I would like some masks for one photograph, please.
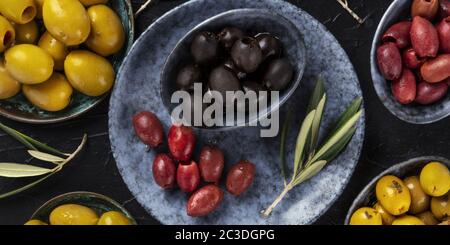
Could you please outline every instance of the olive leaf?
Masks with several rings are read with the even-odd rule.
[[[35,166],[26,164],[10,163],[0,163],[0,176],[3,177],[12,177],[16,178],[25,177],[30,177],[43,175],[51,172],[55,170]]]
[[[306,117],[303,122],[297,138],[297,141],[295,151],[294,163],[293,174],[293,178],[295,178],[296,177],[298,172],[302,169],[302,164],[303,154],[307,139],[314,117],[316,111],[312,110]]]
[[[54,164],[59,164],[65,160],[63,158],[46,153],[38,151],[32,150],[28,150],[28,153],[33,157],[40,160],[47,162],[56,163]]]
[[[293,185],[295,186],[311,178],[320,172],[324,167],[327,163],[327,161],[323,160],[322,160],[312,164],[302,172],[294,182]]]
[[[283,182],[285,187],[287,184],[287,177],[286,170],[287,172],[286,161],[285,149],[287,133],[289,128],[292,112],[293,111],[289,110],[286,117],[285,121],[283,124],[281,135],[280,150],[280,167],[281,173],[283,177]]]

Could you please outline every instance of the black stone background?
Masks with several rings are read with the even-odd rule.
[[[325,25],[334,34],[349,56],[357,72],[363,92],[367,115],[366,124],[366,137],[361,159],[349,184],[342,195],[336,202],[315,224],[343,224],[346,213],[354,198],[369,180],[386,168],[400,161],[423,155],[439,155],[450,158],[449,143],[450,134],[448,134],[450,118],[428,125],[412,125],[401,121],[389,113],[379,100],[373,88],[370,74],[369,59],[370,46],[377,25],[391,0],[349,0],[350,6],[362,17],[368,16],[364,25],[359,26],[335,0],[291,0],[291,2],[309,13]],[[83,190],[97,192],[111,197],[124,205],[136,218],[139,224],[159,224],[134,199],[121,178],[111,153],[107,124],[108,102],[106,101],[97,108],[78,119],[54,125],[37,126],[13,122],[2,117],[0,121],[60,149],[70,151],[78,144],[83,133],[88,133],[90,137],[84,154],[75,161],[66,166],[64,170],[37,187],[8,199],[0,200],[0,224],[23,224],[37,208],[50,198],[67,192]],[[164,13],[185,1],[179,0],[161,0],[153,5],[136,20],[136,37],[145,30],[147,26]],[[28,158],[22,145],[0,131],[0,161],[22,162]],[[0,179],[0,193],[23,183],[18,180],[14,181]],[[135,10],[145,0],[132,0]]]

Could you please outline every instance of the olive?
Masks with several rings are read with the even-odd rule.
[[[382,177],[377,183],[376,186],[376,196],[381,205],[392,215],[398,215],[406,213],[409,209],[411,204],[411,196],[409,191],[403,182],[403,181],[396,177],[391,175]]]
[[[136,134],[143,143],[151,147],[156,147],[162,143],[164,138],[164,130],[162,125],[160,121],[157,116],[153,113],[148,111],[142,111],[137,113],[133,117],[133,124]]]
[[[219,42],[218,37],[214,33],[210,32],[202,32],[195,36],[191,44],[191,53],[194,58],[195,62],[201,64],[205,64],[216,61],[218,57],[219,48],[218,50]]]
[[[226,188],[228,192],[236,196],[239,196],[249,188],[253,182],[255,174],[255,165],[247,160],[242,160],[232,166],[228,173],[226,181]]]
[[[234,27],[225,27],[218,35],[220,43],[227,49],[231,49],[231,48],[236,41],[240,39],[245,35],[243,31],[238,28]]]
[[[441,163],[437,162],[430,162],[423,168],[420,174],[420,183],[424,192],[431,196],[442,196],[450,190],[450,171],[446,166]]]
[[[16,40],[16,44],[34,44],[37,42],[39,35],[39,31],[37,23],[35,21],[31,21],[25,24],[14,24],[15,31],[16,35],[15,40]]]
[[[374,206],[373,208],[381,215],[383,224],[386,225],[391,225],[394,220],[395,220],[395,216],[391,215],[388,211],[387,212],[384,208],[378,201]]]
[[[259,66],[263,60],[262,51],[259,45],[257,40],[251,37],[243,37],[235,42],[232,47],[231,54],[232,59],[237,68],[238,68],[242,71],[247,73],[251,73],[255,71]]]
[[[450,217],[450,192],[445,195],[440,197],[432,197],[431,202],[431,211],[433,214],[438,220],[443,221],[446,219]]]
[[[201,76],[202,76],[200,68],[197,65],[193,64],[189,64],[181,69],[178,74],[177,76],[176,83],[178,88],[182,90],[191,91],[193,90],[194,83],[201,82]]]
[[[419,214],[417,214],[417,218],[418,218],[426,225],[437,225],[439,222],[430,211],[427,211]]]
[[[278,38],[268,33],[260,33],[255,37],[258,42],[263,54],[263,59],[266,59],[271,56],[279,56],[281,53],[282,46]]]
[[[97,224],[98,225],[129,225],[133,224],[131,222],[123,213],[115,211],[109,211],[102,214]]]
[[[182,161],[188,161],[191,157],[193,153],[195,147],[196,137],[192,128],[182,125],[175,124],[170,127],[168,135],[168,144],[170,152],[175,160]]]
[[[258,92],[266,90],[264,88],[264,86],[257,82],[251,80],[247,80],[242,83],[243,90],[246,92],[251,91],[253,91],[258,94]]]
[[[98,221],[98,215],[91,209],[87,207],[81,205],[75,204],[64,204],[54,209],[51,213],[49,219],[51,225],[96,225]]]
[[[34,0],[0,0],[0,14],[7,18],[15,23],[22,24],[28,23],[34,19],[36,15],[36,8]]]
[[[160,153],[161,154],[157,154],[153,162],[152,169],[153,176],[155,181],[158,185],[164,189],[170,189],[174,187],[175,187],[176,177],[176,167],[172,159],[168,154]]]
[[[0,53],[2,52],[11,46],[14,42],[16,33],[14,28],[11,24],[6,18],[1,15],[0,16]]]
[[[59,41],[52,36],[49,32],[45,32],[41,37],[37,45],[49,53],[53,58],[55,65],[54,64],[54,69],[60,71],[64,70],[64,61],[69,52],[68,49],[65,44]]]
[[[48,225],[48,224],[40,220],[34,219],[28,221],[23,225]]]
[[[234,72],[238,78],[238,79],[242,79],[246,77],[247,75],[247,74],[239,70],[233,62],[232,59],[228,58],[222,64]]]
[[[240,90],[240,83],[236,75],[228,68],[224,66],[220,66],[216,68],[210,73],[209,82],[209,86],[211,90],[220,92],[222,96],[222,100],[223,98],[225,101],[227,91],[231,91],[234,92]]]
[[[392,225],[425,225],[419,218],[412,216],[408,215],[405,215],[398,218],[393,221]]]
[[[350,220],[350,225],[382,225],[382,218],[381,214],[376,211],[375,209],[367,207],[362,207],[364,208],[360,208],[353,213]]]
[[[20,92],[21,87],[19,81],[18,81],[12,77],[6,69],[4,63],[3,59],[1,59],[0,62],[0,100],[3,99],[7,99],[14,96]]]
[[[188,215],[192,217],[197,217],[204,216],[212,212],[218,208],[223,199],[224,193],[220,188],[215,185],[206,185],[192,194],[187,203],[186,210]]]
[[[416,214],[421,213],[429,209],[430,199],[430,197],[423,191],[418,177],[416,176],[412,176],[404,179],[404,183],[409,190],[411,195],[411,205],[409,211],[412,214]]]
[[[188,162],[181,162],[178,167],[177,170],[176,177],[177,183],[180,189],[185,192],[192,192],[196,190],[199,185],[200,181],[200,174],[198,166],[196,162],[195,161],[192,161]]]
[[[107,0],[80,0],[80,1],[83,5],[87,7],[90,6],[100,4],[105,4],[109,1]]]
[[[217,146],[207,145],[202,148],[200,153],[199,160],[199,167],[202,178],[205,182],[214,183],[218,184],[224,167],[224,154]]]
[[[262,81],[265,86],[272,90],[276,91],[280,91],[286,88],[289,84],[293,78],[294,70],[288,59],[284,58],[280,58],[270,62],[268,67],[263,76],[263,80]]]

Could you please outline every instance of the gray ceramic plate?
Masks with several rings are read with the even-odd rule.
[[[86,96],[79,93],[74,93],[70,105],[65,109],[59,112],[48,112],[37,108],[28,102],[26,98],[21,94],[7,100],[0,100],[0,115],[4,116],[13,120],[27,123],[40,124],[54,123],[69,120],[77,117],[93,108],[108,96],[92,97]],[[117,72],[123,60],[133,44],[134,36],[134,19],[133,12],[130,0],[110,0],[109,4],[116,12],[119,16],[123,24],[126,35],[126,41],[121,52],[112,56],[109,58],[112,62],[115,70]]]
[[[450,160],[441,157],[435,156],[424,156],[422,157],[414,158],[404,162],[395,165],[389,168],[380,174],[371,181],[360,193],[354,201],[348,212],[346,217],[345,224],[349,224],[351,216],[358,208],[366,206],[373,206],[376,200],[375,193],[375,189],[377,181],[382,177],[388,175],[393,175],[398,177],[402,179],[411,176],[420,174],[421,169],[428,163],[433,161],[437,161],[442,163],[450,168]]]
[[[348,181],[359,159],[364,133],[364,114],[358,124],[358,130],[345,152],[329,165],[317,176],[291,192],[268,219],[261,218],[259,212],[268,206],[282,190],[283,184],[278,164],[279,138],[259,138],[259,128],[249,127],[225,131],[196,130],[200,144],[215,143],[225,151],[227,168],[238,160],[244,158],[257,164],[257,173],[253,185],[245,194],[238,198],[226,195],[220,208],[205,218],[191,218],[186,215],[185,207],[188,196],[180,191],[163,191],[154,183],[151,171],[151,165],[156,152],[148,150],[135,136],[131,121],[133,114],[141,110],[152,110],[162,121],[167,132],[171,120],[160,96],[160,72],[166,59],[179,40],[195,26],[206,19],[226,11],[239,8],[251,8],[266,9],[283,16],[296,25],[304,37],[308,60],[301,84],[282,108],[281,115],[285,115],[289,108],[294,109],[295,121],[292,125],[298,125],[303,118],[310,92],[318,74],[323,73],[328,91],[328,102],[325,113],[327,115],[322,126],[324,130],[329,129],[338,116],[353,99],[362,95],[356,74],[347,56],[337,41],[320,23],[305,12],[286,2],[277,0],[230,0],[226,1],[206,0],[196,0],[188,2],[169,12],[152,24],[142,35],[133,47],[120,70],[115,88],[111,97],[109,117],[110,140],[119,171],[130,190],[146,210],[163,224],[307,224],[313,222],[328,209],[342,192]],[[293,147],[298,128],[294,126],[289,135],[289,161],[293,158]]]
[[[411,123],[418,124],[425,124],[438,121],[450,115],[450,93],[442,100],[432,105],[424,106],[414,104],[408,105],[403,105],[397,102],[392,94],[390,86],[390,82],[386,81],[379,71],[376,59],[376,50],[380,43],[381,37],[386,30],[392,25],[399,21],[410,18],[410,9],[412,0],[395,0],[390,6],[384,15],[380,22],[373,40],[370,58],[372,79],[376,91],[381,101],[390,112],[401,120]]]

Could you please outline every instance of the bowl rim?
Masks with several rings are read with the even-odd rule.
[[[59,195],[52,198],[47,201],[34,211],[30,218],[30,220],[37,218],[38,214],[44,209],[48,206],[49,206],[57,202],[61,199],[74,196],[88,196],[104,200],[111,204],[115,207],[119,209],[123,214],[128,217],[133,225],[137,225],[137,223],[133,216],[131,215],[129,211],[116,201],[113,199],[105,195],[93,192],[85,191],[73,191],[75,192],[70,192]]]
[[[350,219],[352,215],[356,209],[361,207],[361,201],[366,197],[375,191],[375,187],[378,180],[383,177],[390,174],[397,169],[402,168],[406,168],[411,165],[416,164],[422,162],[425,164],[434,161],[440,162],[450,168],[450,160],[444,157],[438,156],[419,156],[421,157],[416,157],[393,165],[382,172],[373,178],[359,193],[352,203],[346,215],[344,223],[345,225],[349,225]],[[401,176],[404,177],[406,176]]]
[[[280,109],[289,99],[299,86],[303,78],[307,62],[307,57],[306,47],[302,33],[298,27],[288,19],[278,13],[274,13],[266,9],[246,8],[238,8],[222,12],[204,20],[189,30],[186,34],[181,37],[164,61],[160,75],[159,84],[160,82],[160,91],[159,96],[160,96],[165,108],[171,118],[171,113],[163,99],[163,82],[165,75],[171,71],[166,70],[168,62],[172,60],[175,50],[179,49],[185,40],[194,33],[200,30],[204,26],[214,21],[230,15],[238,13],[242,14],[249,13],[257,13],[265,15],[271,15],[294,30],[295,34],[299,37],[298,46],[303,54],[298,62],[302,66],[292,82],[294,83],[292,87],[279,93],[284,94],[283,98],[275,105],[270,104],[270,108],[260,115],[258,111],[258,116],[253,118],[244,124],[230,126],[208,127],[191,126],[195,129],[209,131],[224,131],[242,128],[252,124],[269,115],[273,112]]]
[[[0,106],[0,115],[8,119],[19,122],[31,124],[42,125],[63,122],[76,118],[92,110],[99,104],[105,100],[110,94],[113,88],[109,92],[95,99],[92,104],[82,110],[67,116],[61,116],[53,118],[48,119],[40,118],[33,118],[33,119],[11,113],[7,110]],[[134,11],[130,0],[119,0],[125,2],[125,6],[129,21],[130,29],[128,32],[128,36],[127,40],[129,43],[125,50],[124,58],[121,62],[122,64],[126,56],[129,52],[134,43],[135,29]],[[120,70],[120,63],[118,70]]]

